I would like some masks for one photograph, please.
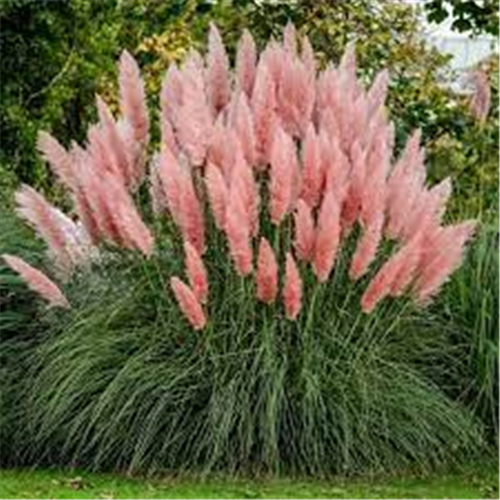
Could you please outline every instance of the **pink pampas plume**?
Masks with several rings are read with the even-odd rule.
[[[294,137],[301,138],[305,136],[308,125],[311,119],[315,100],[315,86],[310,74],[302,63],[298,58],[284,52],[281,62],[282,66],[281,75],[276,95],[277,99],[277,110],[281,120],[281,124],[287,133]]]
[[[239,143],[237,143],[235,151],[235,161],[231,177],[231,190],[237,183],[237,189],[240,194],[245,210],[248,215],[250,230],[252,236],[257,234],[259,229],[259,207],[260,201],[258,189],[252,170],[245,160]]]
[[[417,273],[417,277],[414,289],[414,295],[417,302],[422,305],[426,305],[437,294],[441,287],[448,279],[451,274],[461,265],[465,244],[473,237],[476,225],[476,221],[467,221],[462,223],[442,228],[433,232],[431,236],[426,239],[423,255]]]
[[[121,244],[127,248],[138,250],[148,257],[151,255],[153,249],[154,241],[152,234],[141,218],[135,206],[132,198],[120,181],[114,177],[108,174],[104,188],[105,195],[113,222],[119,233],[119,239],[116,243]]]
[[[183,85],[182,76],[176,64],[172,63],[169,67],[163,80],[160,96],[161,118],[162,130],[165,122],[170,122],[175,129],[178,121],[178,112],[183,103]]]
[[[1,256],[6,264],[14,271],[20,275],[20,276],[30,289],[38,294],[49,303],[49,307],[59,307],[68,309],[71,307],[68,301],[58,286],[43,273],[30,265],[20,258],[12,255],[4,254]]]
[[[63,229],[58,218],[55,214],[57,209],[50,204],[44,197],[29,186],[23,185],[16,193],[15,197],[17,205],[16,213],[31,225],[36,232],[44,241],[47,245],[56,265],[62,273],[67,273],[71,270],[72,264],[71,257],[66,247],[67,240]]]
[[[276,105],[275,90],[275,84],[266,63],[262,59],[257,66],[256,77],[251,101],[254,121],[257,161],[261,168],[270,162],[271,150],[277,124],[277,118],[275,112]]]
[[[322,160],[319,139],[314,130],[314,126],[311,122],[308,127],[302,150],[302,189],[301,196],[312,209],[317,206],[320,200],[323,180],[322,177]]]
[[[204,163],[209,145],[212,132],[212,118],[205,91],[202,69],[197,61],[197,57],[194,53],[186,62],[183,69],[183,104],[180,108],[177,114],[178,117],[176,125],[177,138],[181,147],[188,157],[193,166],[200,166]]]
[[[151,160],[149,172],[149,192],[151,200],[153,212],[157,215],[162,214],[167,208],[167,203],[159,173],[160,154],[156,153]]]
[[[250,166],[254,166],[256,162],[256,149],[253,120],[251,111],[245,93],[240,93],[238,97],[236,106],[233,126],[237,136],[238,136],[246,161]]]
[[[162,144],[166,147],[170,149],[176,157],[179,153],[179,148],[173,127],[172,123],[166,118],[162,116],[161,123],[161,136]]]
[[[168,148],[164,147],[160,153],[158,161],[158,168],[157,170],[163,192],[163,195],[169,210],[176,224],[180,224],[180,204],[181,206],[179,179],[180,175],[180,168],[178,164],[177,159]]]
[[[209,288],[206,268],[201,257],[193,245],[186,241],[184,243],[185,265],[189,283],[196,297],[202,304],[206,303],[208,296],[208,288]]]
[[[245,92],[248,99],[251,97],[254,84],[256,70],[257,56],[255,43],[249,31],[245,29],[242,36],[239,41],[237,50],[236,63],[236,86],[237,90]]]
[[[226,213],[225,225],[225,229],[229,245],[229,249],[237,271],[240,276],[246,276],[252,272],[253,266],[252,262],[253,258],[251,243],[251,233],[249,215],[245,207],[243,200],[244,195],[241,191],[241,183],[232,183],[229,195],[229,201]]]
[[[135,140],[139,142],[142,146],[146,145],[149,139],[149,118],[144,87],[139,68],[135,60],[130,53],[125,50],[121,54],[119,66],[120,109],[125,120],[130,124],[134,134]]]
[[[377,75],[374,81],[367,94],[367,103],[368,119],[370,119],[375,113],[383,104],[386,100],[389,82],[389,72],[386,70],[381,70]]]
[[[204,328],[206,324],[206,316],[195,294],[188,285],[186,285],[183,281],[176,277],[171,277],[170,284],[180,309],[188,321],[195,330],[200,330]]]
[[[478,70],[472,74],[472,82],[474,86],[474,91],[470,103],[470,110],[472,114],[480,123],[484,123],[488,116],[491,105],[491,89],[486,72]]]
[[[210,27],[208,44],[207,67],[207,90],[209,101],[215,116],[229,103],[231,91],[230,84],[229,62],[223,42],[217,27],[211,22]]]
[[[256,295],[258,300],[267,304],[271,304],[275,301],[278,289],[278,267],[275,255],[267,239],[262,236],[259,246],[257,264],[257,275],[256,279],[257,283],[257,288]]]
[[[40,131],[37,137],[37,150],[41,153],[44,160],[49,163],[52,170],[62,184],[69,189],[73,189],[75,184],[71,154],[52,136],[48,132]]]
[[[270,211],[272,224],[279,225],[289,211],[292,200],[293,178],[294,174],[292,168],[296,153],[294,144],[292,139],[280,128],[277,132],[274,141],[271,156],[271,180],[269,189],[270,197]]]
[[[216,225],[219,230],[223,230],[225,226],[225,217],[228,200],[228,189],[222,173],[219,168],[210,163],[209,163],[205,170],[205,183],[210,204]]]
[[[294,216],[295,227],[294,230],[294,246],[298,259],[302,261],[310,261],[313,255],[315,240],[315,231],[314,222],[311,210],[305,201],[299,198]]]
[[[102,135],[104,139],[104,145],[105,151],[108,156],[108,160],[113,164],[113,170],[126,186],[130,186],[133,182],[134,174],[133,167],[129,162],[126,153],[126,147],[118,131],[117,125],[111,114],[109,108],[101,98],[97,95],[97,105]]]
[[[303,63],[310,78],[314,80],[316,76],[316,62],[313,48],[307,35],[302,38],[302,42],[301,59]]]
[[[320,208],[317,225],[313,261],[313,270],[319,282],[325,282],[328,278],[334,264],[340,241],[340,209],[338,203],[331,192],[327,192],[324,197]]]
[[[287,252],[286,256],[285,273],[285,278],[283,288],[283,301],[284,301],[286,317],[290,320],[295,321],[300,311],[302,304],[302,281],[295,261],[291,253]]]
[[[380,301],[388,295],[395,296],[401,295],[409,285],[413,279],[422,254],[422,237],[418,236],[402,247],[386,261],[370,282],[362,297],[361,302],[362,310],[366,313],[370,313]]]
[[[178,210],[179,212],[179,224],[184,240],[190,242],[196,249],[201,256],[205,251],[205,233],[203,209],[195,189],[191,172],[188,166],[179,166],[178,186],[179,200]]]
[[[293,23],[289,21],[285,27],[283,34],[283,46],[285,50],[292,55],[297,55],[297,40],[296,29]]]
[[[364,229],[361,237],[358,242],[351,264],[349,275],[352,280],[356,280],[363,276],[367,271],[370,265],[374,260],[381,241],[382,241],[383,219],[384,218],[380,217],[373,220],[371,224]]]

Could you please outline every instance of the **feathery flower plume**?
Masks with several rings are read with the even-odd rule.
[[[57,268],[65,274],[71,270],[72,264],[71,257],[66,247],[67,241],[65,233],[56,214],[57,209],[50,204],[44,197],[29,186],[23,185],[15,194],[17,206],[16,212],[30,224],[36,232],[44,241],[48,246],[50,254],[53,258]]]
[[[414,292],[417,303],[424,305],[428,303],[438,292],[443,284],[447,281],[449,277],[461,264],[463,257],[464,247],[467,241],[471,239],[474,233],[476,225],[476,221],[467,221],[462,223],[442,228],[436,231],[427,239],[421,262],[419,266]]]
[[[220,34],[216,26],[210,22],[210,27],[208,44],[207,67],[207,90],[209,99],[214,115],[221,111],[229,102],[231,93],[230,84],[229,63],[225,48]]]
[[[383,222],[383,218],[379,217],[363,230],[363,234],[358,242],[351,264],[349,275],[352,280],[356,280],[363,276],[367,271],[370,265],[374,260],[382,238]]]
[[[151,159],[149,171],[149,191],[153,212],[157,215],[162,214],[167,208],[167,203],[159,173],[160,154],[156,153]]]
[[[291,320],[295,320],[299,314],[302,304],[302,281],[295,261],[291,253],[287,252],[286,256],[285,273],[285,278],[283,288],[283,301],[284,301],[286,317]]]
[[[274,140],[271,157],[271,180],[269,189],[270,197],[270,208],[271,220],[273,224],[279,225],[290,209],[290,205],[292,200],[292,193],[293,173],[291,168],[294,160],[295,148],[293,141],[282,129],[278,129]]]
[[[200,330],[204,328],[206,324],[206,316],[195,294],[188,285],[186,285],[183,281],[176,277],[171,277],[170,284],[175,297],[182,312],[191,325],[196,330]]]
[[[275,84],[265,61],[261,60],[257,67],[256,76],[252,98],[252,107],[254,120],[256,149],[257,157],[257,165],[264,166],[270,161],[271,149],[273,146],[273,140],[278,122],[275,112],[276,103],[275,92]]]
[[[135,60],[130,53],[124,50],[120,58],[119,77],[120,99],[120,109],[122,114],[125,119],[131,126],[134,133],[135,140],[139,142],[142,146],[146,145],[149,139],[149,118],[144,87],[139,68]]]
[[[307,35],[302,38],[302,42],[301,59],[312,82],[313,83],[316,76],[316,62],[314,52],[311,44],[309,39]]]
[[[122,140],[118,131],[117,125],[111,114],[109,108],[101,98],[97,95],[97,106],[104,143],[104,150],[107,152],[109,161],[113,164],[113,170],[126,186],[132,185],[134,175],[133,166],[129,164],[127,156],[125,152],[126,150],[125,145]]]
[[[396,295],[402,292],[409,285],[419,261],[421,253],[422,238],[416,238],[411,242],[406,244],[387,260],[370,282],[361,299],[361,307],[365,313],[370,313],[380,301],[388,295]]]
[[[163,147],[160,153],[158,163],[158,168],[157,170],[166,203],[171,214],[175,222],[179,225],[180,223],[180,208],[181,204],[179,180],[180,174],[180,168],[178,164],[177,159],[168,148]]]
[[[313,269],[318,281],[325,282],[328,278],[334,264],[340,241],[340,211],[338,203],[331,192],[327,192],[324,197],[319,212],[314,250],[313,263]]]
[[[37,137],[37,150],[41,153],[44,160],[49,163],[52,170],[62,184],[69,189],[73,189],[75,184],[71,154],[53,137],[48,132],[40,131]]]
[[[228,200],[228,189],[223,175],[219,168],[210,163],[209,162],[205,170],[205,176],[204,178],[208,197],[214,218],[215,223],[218,229],[223,230],[225,226],[225,217]]]
[[[278,289],[278,267],[275,255],[267,239],[262,237],[259,244],[257,264],[257,275],[256,279],[257,283],[257,288],[256,295],[258,300],[265,303],[270,304],[275,301]]]
[[[53,307],[70,308],[70,304],[58,286],[43,273],[30,265],[20,258],[12,255],[3,254],[2,257],[6,264],[14,271],[19,274],[23,280],[30,289],[38,294],[49,303],[49,307]]]
[[[320,200],[322,185],[322,162],[319,139],[314,130],[314,126],[311,122],[308,127],[303,145],[302,154],[302,189],[301,196],[309,206],[313,208],[317,206]]]
[[[193,166],[201,166],[204,162],[209,144],[212,131],[212,118],[205,91],[203,75],[202,70],[199,66],[196,55],[193,54],[189,60],[185,63],[183,70],[183,104],[178,111],[178,117],[176,126],[177,138],[183,150],[184,150]]]
[[[254,166],[256,162],[256,154],[255,150],[256,146],[255,141],[253,119],[246,95],[243,92],[238,97],[236,106],[233,126],[238,137],[247,163],[251,166]]]
[[[207,272],[202,259],[195,247],[185,240],[184,244],[185,262],[186,271],[190,285],[196,297],[202,304],[206,303],[208,296],[208,290],[209,286],[208,283]]]
[[[241,38],[238,44],[236,60],[236,74],[237,90],[245,92],[247,98],[250,98],[252,94],[254,84],[256,69],[257,56],[255,43],[249,31],[245,29]]]
[[[302,261],[310,261],[313,255],[315,240],[315,231],[314,222],[311,210],[305,201],[299,198],[294,216],[294,221],[295,225],[294,230],[294,246],[298,259]]]
[[[178,207],[179,213],[179,224],[184,240],[190,242],[202,256],[205,251],[205,233],[203,209],[194,187],[192,175],[188,166],[179,166],[178,185],[179,203]]]
[[[241,183],[232,183],[229,195],[229,201],[226,213],[225,226],[225,230],[229,245],[229,249],[237,271],[239,275],[245,276],[251,273],[253,268],[252,262],[253,258],[251,244],[251,233],[249,217],[243,202],[244,195],[241,191]]]
[[[176,128],[178,121],[178,113],[184,101],[183,98],[183,78],[176,64],[175,63],[170,65],[163,80],[160,96],[162,130],[165,122],[171,123],[173,128]]]

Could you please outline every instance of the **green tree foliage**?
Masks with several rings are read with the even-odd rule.
[[[498,0],[428,0],[425,5],[428,20],[439,24],[451,16],[453,20],[452,24],[452,28],[460,32],[467,32],[473,34],[486,33],[497,36],[499,31],[499,4]]]

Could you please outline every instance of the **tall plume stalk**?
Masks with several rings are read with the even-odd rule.
[[[291,25],[286,28],[283,44],[272,40],[258,56],[251,34],[245,31],[238,46],[235,69],[231,69],[221,35],[212,24],[206,56],[193,51],[181,66],[172,65],[165,75],[161,92],[161,144],[148,163],[150,123],[139,67],[131,54],[124,52],[119,61],[120,113],[115,117],[103,99],[96,97],[98,121],[90,126],[84,144],[72,143],[67,150],[47,132],[39,132],[38,149],[70,196],[74,207],[70,215],[64,214],[33,189],[24,186],[16,196],[19,212],[49,246],[49,253],[59,277],[65,282],[81,267],[121,249],[138,252],[145,258],[155,258],[158,239],[167,238],[180,243],[176,248],[185,254],[185,277],[167,276],[164,293],[175,297],[188,322],[198,331],[211,324],[211,295],[226,284],[210,272],[213,255],[230,260],[244,288],[255,290],[255,300],[282,321],[299,321],[310,316],[315,290],[336,277],[338,256],[354,234],[358,236],[348,273],[351,281],[366,280],[360,306],[368,314],[386,297],[410,296],[418,305],[428,304],[461,262],[464,247],[474,232],[474,221],[445,226],[442,219],[452,187],[449,178],[434,188],[426,185],[425,158],[418,131],[411,135],[401,155],[394,156],[394,128],[384,107],[390,77],[386,70],[378,74],[368,89],[357,78],[355,46],[349,44],[340,62],[319,72],[308,37],[299,38]],[[138,189],[147,181],[156,218],[170,219],[173,232],[153,235],[152,221],[145,222],[138,203]],[[391,240],[392,255],[387,255],[385,240]],[[68,305],[61,298],[52,305]]]

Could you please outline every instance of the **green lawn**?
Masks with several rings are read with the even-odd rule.
[[[391,477],[317,480],[297,479],[246,480],[217,478],[204,479],[189,477],[169,477],[150,479],[125,477],[118,475],[90,473],[83,471],[38,470],[17,469],[0,471],[0,498],[94,498],[98,499],[127,498],[498,498],[498,470],[496,464],[489,464],[453,473]]]

